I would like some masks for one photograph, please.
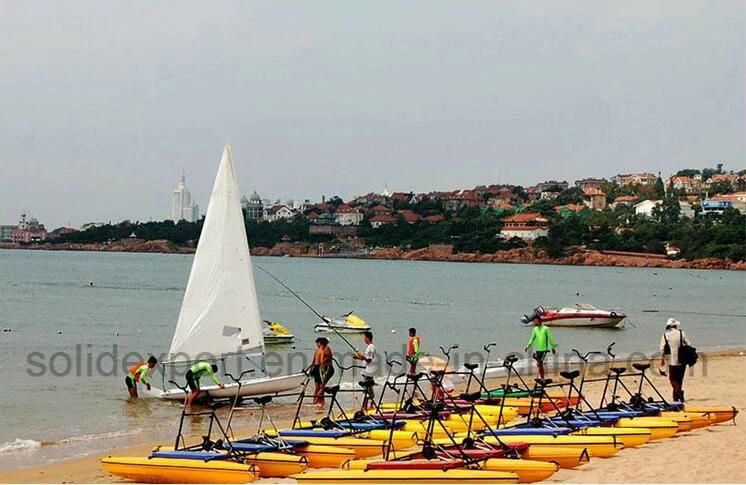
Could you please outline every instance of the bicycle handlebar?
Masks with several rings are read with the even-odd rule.
[[[255,371],[254,369],[249,369],[245,371],[244,371],[240,374],[238,378],[234,377],[231,373],[227,372],[223,374],[228,377],[236,383],[240,383],[244,376]]]
[[[595,354],[604,355],[599,351],[595,351],[587,352],[584,356],[580,354],[580,352],[576,349],[572,349],[572,350],[579,358],[585,362],[588,362],[588,357]]]
[[[616,342],[612,342],[607,348],[607,354],[611,356],[613,359],[615,356],[615,355],[611,350],[614,346]]]
[[[388,354],[385,350],[384,355],[386,363],[388,367],[393,367],[394,364],[401,366],[403,364],[402,363],[395,359],[389,359]]]
[[[450,352],[454,350],[459,348],[459,344],[455,344],[451,346],[446,350],[444,347],[440,346],[440,348],[441,352],[448,357],[450,356]]]
[[[169,380],[169,383],[172,384],[181,390],[185,392],[189,392],[187,390],[187,387],[183,387],[181,386],[176,382],[172,380]]]
[[[349,366],[343,366],[334,358],[332,358],[333,362],[343,371],[348,370],[355,368],[364,369],[365,367],[366,366],[362,366],[354,364],[354,363]]]
[[[497,344],[495,343],[497,342],[491,342],[484,346],[483,348],[485,352],[489,352],[489,349]]]

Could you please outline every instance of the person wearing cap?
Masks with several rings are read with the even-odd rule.
[[[683,382],[686,368],[679,360],[679,348],[683,345],[692,345],[686,333],[680,327],[680,322],[670,317],[666,323],[664,332],[661,338],[660,344],[661,358],[660,362],[661,374],[666,362],[666,355],[668,355],[668,373],[669,381],[672,387],[672,396],[674,401],[684,402]]]

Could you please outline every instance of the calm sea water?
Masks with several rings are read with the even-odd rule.
[[[13,329],[0,334],[0,354],[2,358],[2,389],[0,399],[0,469],[32,465],[173,435],[181,405],[145,400],[128,402],[121,371],[114,376],[87,372],[86,360],[117,349],[119,361],[129,351],[158,354],[168,351],[192,259],[189,255],[12,251],[0,251],[0,327]],[[254,258],[255,262],[288,284],[322,313],[339,314],[352,310],[364,317],[375,331],[378,350],[400,351],[408,326],[417,326],[426,349],[437,354],[437,346],[458,343],[463,351],[478,351],[485,342],[498,342],[498,356],[523,349],[529,330],[519,322],[520,316],[539,304],[561,306],[581,301],[628,312],[632,323],[622,330],[554,329],[560,348],[601,349],[614,340],[620,352],[655,351],[664,322],[670,315],[680,320],[700,350],[746,346],[746,275],[741,272],[614,268],[283,258]],[[262,273],[255,271],[262,317],[283,322],[296,334],[295,352],[312,352],[316,317],[288,292]],[[36,351],[34,362],[55,363],[55,370],[34,378],[28,372],[41,370],[28,363],[29,355]],[[341,350],[344,346],[332,336],[332,346]]]

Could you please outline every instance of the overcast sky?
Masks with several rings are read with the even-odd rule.
[[[89,221],[164,219],[170,212],[170,195],[183,169],[195,199],[205,208],[224,141],[231,140],[242,190],[273,198],[319,199],[322,194],[347,196],[384,189],[426,191],[500,182],[528,185],[542,179],[573,179],[642,170],[667,173],[681,167],[704,167],[723,160],[728,168],[745,168],[745,1],[504,1],[230,1],[192,2],[0,1],[0,223],[14,223],[23,208],[52,227]]]

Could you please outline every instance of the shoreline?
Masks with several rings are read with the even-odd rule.
[[[731,482],[738,479],[746,449],[739,445],[743,435],[738,427],[727,423],[688,433],[665,441],[652,443],[636,449],[622,451],[619,456],[606,460],[596,460],[576,470],[562,470],[548,481],[556,483],[568,482],[573,483],[625,482],[672,483],[683,481]],[[734,406],[742,411],[746,406],[746,389],[739,385],[740,376],[746,369],[746,348],[701,353],[702,360],[687,376],[685,383],[690,404]],[[47,483],[51,482],[72,483],[126,483],[125,481],[108,475],[100,468],[99,461],[102,457],[114,455],[147,455],[153,447],[165,441],[150,441],[90,454],[86,456],[42,465],[0,472],[0,483]],[[650,377],[662,392],[669,393],[667,379],[652,372]],[[691,464],[695,456],[703,463],[686,476],[674,472]],[[719,470],[714,471],[707,468],[708,461],[702,457],[711,452],[720,462]],[[586,393],[594,402],[599,394],[600,383],[591,383]],[[291,418],[284,417],[276,422],[279,427],[287,426]],[[732,390],[725,397],[720,391],[724,386]],[[661,466],[639,468],[651,461]],[[277,480],[260,480],[266,483],[277,483]],[[722,453],[737,448],[737,453]],[[199,438],[191,435],[188,441]],[[502,381],[496,378],[490,384]]]
[[[557,258],[552,258],[542,253],[536,254],[532,248],[524,248],[501,251],[493,253],[456,253],[451,245],[440,245],[414,250],[403,250],[399,248],[385,248],[371,249],[369,253],[330,253],[323,255],[313,254],[313,246],[303,243],[280,243],[271,248],[259,247],[250,248],[253,256],[298,257],[321,259],[339,259],[424,261],[503,264],[533,264],[571,266],[653,268],[746,271],[746,261],[737,262],[714,258],[694,260],[672,260],[663,255],[654,254],[593,250],[580,248],[573,254]],[[65,243],[59,244],[49,243],[33,245],[0,244],[0,249],[15,250],[138,253],[177,254],[194,254],[196,248],[188,246],[179,246],[172,242],[164,240],[143,241],[139,240],[123,240],[107,244],[91,243]]]

